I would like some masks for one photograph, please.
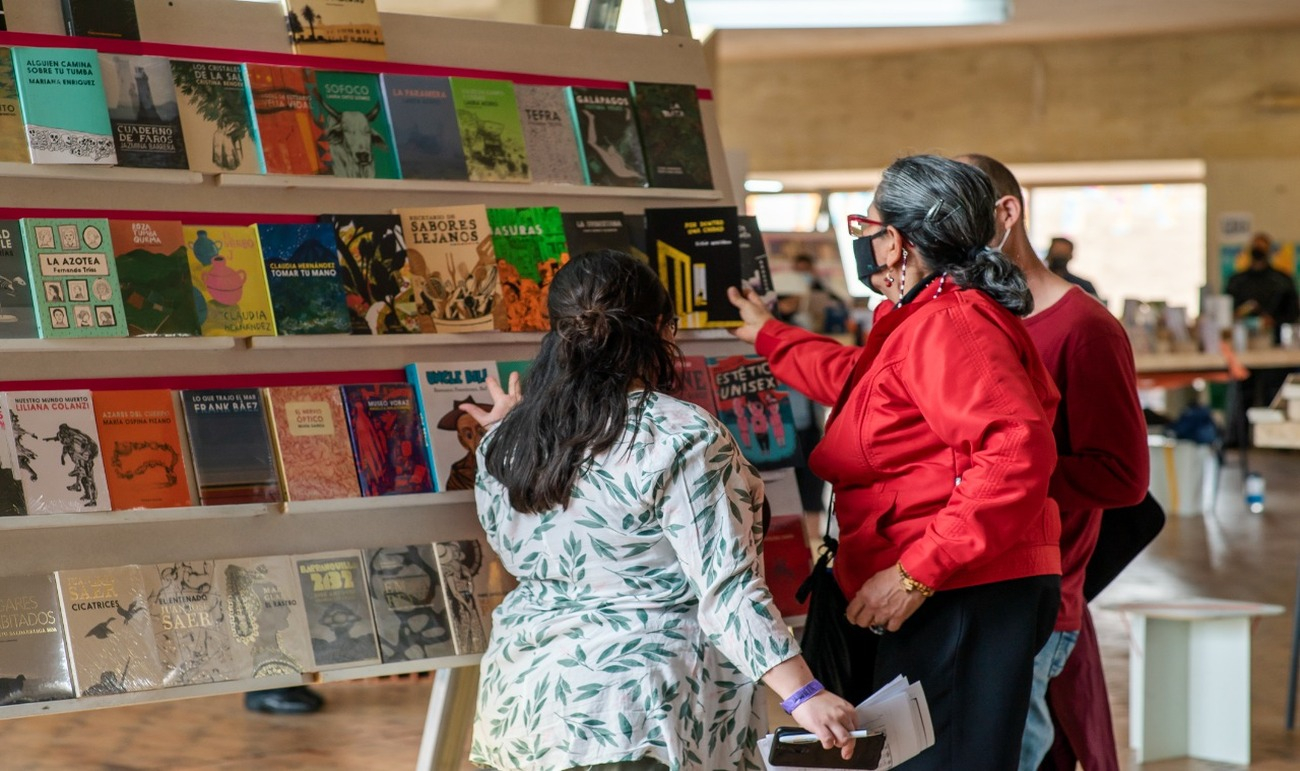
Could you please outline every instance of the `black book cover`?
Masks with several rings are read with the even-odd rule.
[[[62,0],[64,17],[69,35],[76,36],[99,37],[133,40],[140,40],[140,36],[134,0]]]
[[[713,184],[707,147],[696,87],[689,84],[635,83],[631,84],[636,106],[638,122],[645,152],[646,167],[651,186],[693,189],[711,189]]]
[[[583,154],[585,178],[588,184],[605,186],[644,187],[648,184],[644,157],[630,92],[610,89],[569,87],[569,105],[577,139]]]
[[[742,286],[743,280],[736,208],[730,207],[699,207],[695,208],[646,209],[647,250],[651,266],[656,269],[669,292],[679,315],[681,327],[687,329],[734,327],[740,325],[740,314],[727,297],[728,288]]]
[[[207,505],[276,502],[281,500],[276,458],[268,426],[266,409],[258,388],[237,389],[183,390],[181,394],[201,503]]]
[[[756,216],[738,216],[738,230],[742,276],[745,284],[767,300],[775,301],[775,291],[770,270],[770,264],[762,234]]]
[[[573,257],[589,252],[603,250],[614,250],[631,253],[633,249],[631,236],[622,212],[565,212],[561,214],[565,236],[569,249],[569,254]]]

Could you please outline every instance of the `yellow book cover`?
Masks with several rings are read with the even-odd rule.
[[[198,226],[184,226],[184,237],[189,257],[190,269],[203,336],[275,336],[276,330],[267,281],[255,228],[251,226]]]
[[[386,57],[383,32],[376,0],[286,0],[286,20],[294,53],[308,55],[384,61]]]

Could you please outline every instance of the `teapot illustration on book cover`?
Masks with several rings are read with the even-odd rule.
[[[211,268],[204,273],[201,280],[214,301],[223,305],[233,306],[238,304],[241,298],[244,285],[247,279],[247,272],[241,269],[237,270],[230,268],[223,256],[218,255],[211,258]]]
[[[222,241],[215,241],[209,238],[206,230],[199,230],[194,241],[189,244],[192,254],[204,267],[209,266],[218,255],[223,246]]]

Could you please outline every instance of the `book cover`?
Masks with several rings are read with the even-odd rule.
[[[512,83],[508,81],[452,77],[450,80],[463,149],[467,160],[468,176],[471,181],[508,182],[530,182],[530,175],[523,133]]]
[[[31,159],[28,147],[26,130],[23,120],[12,53],[10,47],[0,47],[0,162],[21,163],[28,163]],[[3,10],[0,10],[0,31],[3,30]]]
[[[0,705],[69,699],[75,696],[64,631],[64,624],[53,574],[0,577],[0,580],[0,674]]]
[[[311,334],[348,334],[351,328],[342,276],[337,256],[334,230],[329,223],[256,225],[256,230],[263,259],[278,335]]]
[[[449,80],[445,77],[431,77],[386,73],[381,76],[387,110],[391,124],[397,158],[402,178],[434,180],[468,180],[468,171]]]
[[[632,252],[631,237],[621,212],[563,212],[562,217],[564,231],[570,254],[575,257],[590,252],[605,250],[612,250],[627,253]]]
[[[314,670],[321,670],[380,663],[379,649],[366,580],[366,569],[361,552],[352,550],[332,553],[321,553],[294,557],[293,562],[299,579],[313,655]]]
[[[678,370],[681,380],[679,390],[671,395],[679,399],[698,405],[714,416],[719,415],[714,393],[713,377],[706,356],[682,356],[678,361]]]
[[[317,70],[314,74],[314,84],[310,94],[313,119],[321,131],[322,139],[318,147],[323,154],[322,161],[336,177],[395,179],[400,178],[392,133],[384,105],[384,99],[378,74]]]
[[[744,284],[750,287],[761,296],[770,309],[776,301],[776,293],[771,274],[767,251],[757,217],[742,215],[737,218],[741,276]]]
[[[254,64],[246,64],[245,70],[255,117],[265,170],[269,174],[306,175],[329,174],[329,168],[323,164],[320,149],[323,140],[321,127],[314,120],[311,107],[312,72],[304,68]]]
[[[568,88],[569,104],[578,144],[583,153],[585,178],[588,184],[606,186],[647,187],[646,168],[630,92],[621,90],[579,87]]]
[[[522,386],[533,363],[533,360],[515,360],[513,361],[501,361],[497,362],[497,378],[503,389],[508,389],[509,379],[511,374],[518,374]]]
[[[96,391],[93,395],[97,431],[105,460],[108,491],[115,510],[184,507],[195,505],[189,489],[176,413],[171,391],[163,389],[146,390]]]
[[[23,239],[21,224],[19,220],[0,220],[0,339],[33,339],[39,337],[36,312],[33,301],[33,289]]]
[[[10,422],[10,413],[7,394],[0,392],[0,516],[20,516],[28,514],[16,455],[16,449]]]
[[[397,302],[409,290],[403,277],[408,256],[399,215],[322,215],[321,220],[330,223],[334,229],[335,247],[343,281],[352,334],[395,334],[421,331],[418,318],[407,314],[414,307],[411,302]]]
[[[740,313],[731,303],[727,295],[728,288],[741,286],[743,280],[736,209],[730,207],[701,207],[697,208],[646,209],[648,252],[676,307],[682,329],[696,329],[740,326]]]
[[[212,505],[279,502],[281,495],[274,450],[268,427],[266,410],[258,388],[185,390],[181,394],[194,470],[202,505]]]
[[[744,456],[758,469],[762,470],[793,466],[798,458],[797,432],[787,394],[772,375],[767,360],[757,356],[732,356],[709,359],[709,366],[712,373],[718,417],[735,437]]]
[[[90,390],[8,392],[10,435],[28,512],[32,514],[48,514],[110,510],[110,497]]]
[[[631,242],[631,249],[630,254],[635,258],[649,265],[653,265],[647,243],[647,219],[644,213],[628,213],[623,215],[623,220]]]
[[[505,322],[501,328],[506,331],[549,331],[550,327],[546,303],[550,285],[555,273],[570,259],[562,219],[557,207],[488,208],[488,219],[491,230],[505,312]]]
[[[531,179],[533,183],[585,184],[580,154],[564,88],[558,86],[516,85],[515,92],[522,124]]]
[[[68,35],[73,36],[113,38],[123,40],[141,40],[134,0],[62,0],[63,14]]]
[[[436,543],[434,549],[442,581],[448,615],[458,656],[485,652],[491,627],[492,614],[516,583],[482,538]]]
[[[276,334],[274,314],[257,232],[253,226],[221,226],[185,225],[182,231],[188,249],[189,268],[200,327],[204,336],[272,336]]]
[[[127,167],[181,169],[189,168],[179,113],[176,94],[169,60],[161,57],[108,54],[100,53],[99,57],[118,165]]]
[[[346,384],[342,389],[359,484],[363,495],[368,497],[397,494],[429,493],[435,491],[435,478],[432,472],[416,395],[412,386],[406,383]]]
[[[305,55],[382,61],[386,59],[383,30],[375,0],[286,0],[286,20],[294,53]]]
[[[37,312],[37,325],[41,338],[91,337],[125,337],[128,333],[108,223],[106,219],[23,219],[24,243],[31,279],[40,284],[33,287],[33,297]]]
[[[415,387],[439,491],[473,490],[477,471],[476,452],[485,432],[482,426],[461,408],[465,405],[471,404],[490,410],[492,402],[486,379],[498,373],[497,364],[491,361],[453,363],[411,363],[406,369],[408,381]]]
[[[770,590],[777,608],[783,617],[793,618],[805,615],[807,611],[807,602],[801,603],[796,598],[797,591],[810,574],[813,564],[812,553],[808,543],[802,514],[781,514],[772,517],[762,544],[762,556],[765,580]]]
[[[649,184],[654,187],[697,189],[711,189],[713,185],[707,146],[696,86],[688,84],[673,84],[633,82],[631,88],[636,107],[637,120],[645,155],[645,162]]]
[[[285,500],[317,500],[361,497],[358,475],[340,387],[323,386],[287,386],[267,388],[264,395],[271,413],[273,434]]]
[[[183,229],[180,221],[148,220],[109,220],[109,228],[129,336],[198,336],[201,332]]]
[[[233,669],[240,679],[275,677],[297,674],[309,669],[311,664],[311,646],[301,594],[291,561],[288,556],[269,556],[216,561],[218,587],[225,604],[226,621],[231,634]]]
[[[162,686],[162,670],[149,612],[148,599],[142,574],[136,565],[118,567],[58,571],[55,575],[64,619],[75,687],[78,696],[101,696],[156,689]]]
[[[418,331],[436,333],[484,331],[501,328],[505,319],[497,266],[486,208],[482,205],[398,209],[407,248],[407,259],[403,280],[409,288],[396,299],[399,312],[418,321]]]
[[[112,165],[117,162],[111,126],[96,51],[85,49],[14,47],[12,53],[31,161],[35,163]]]
[[[418,660],[455,655],[455,644],[452,638],[441,581],[432,543],[369,549],[365,551],[373,614],[383,662],[389,663]]]
[[[194,560],[139,566],[144,579],[150,615],[162,670],[162,686],[167,687],[230,681],[241,675],[235,666],[232,637],[215,561]]]
[[[257,130],[251,103],[251,94],[243,64],[171,60],[172,77],[177,93],[177,106],[185,144],[188,167],[194,171],[212,174],[223,173],[265,173]]]

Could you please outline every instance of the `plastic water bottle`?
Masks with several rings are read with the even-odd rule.
[[[1262,475],[1258,473],[1249,473],[1245,479],[1245,492],[1246,502],[1251,513],[1258,514],[1264,512],[1265,481]]]

